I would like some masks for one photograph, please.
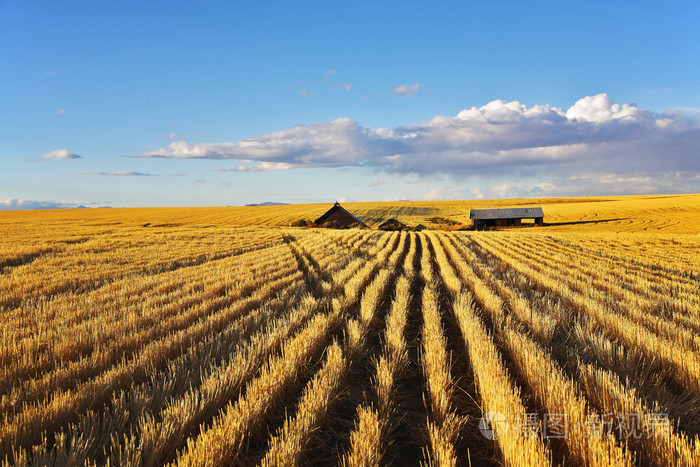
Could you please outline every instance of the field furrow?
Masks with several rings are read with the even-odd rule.
[[[547,257],[547,266],[565,272],[579,283],[586,283],[589,289],[596,291],[599,298],[615,306],[619,302],[625,302],[625,308],[634,314],[635,319],[651,328],[658,328],[667,333],[678,333],[680,338],[696,349],[700,349],[700,338],[685,329],[675,329],[679,324],[672,319],[678,319],[681,326],[688,324],[696,328],[700,323],[696,315],[700,305],[696,304],[692,292],[678,292],[671,297],[667,294],[660,294],[653,291],[648,282],[638,276],[630,276],[625,272],[619,274],[612,271],[622,270],[619,264],[611,263],[582,261],[577,255],[560,255],[555,251]],[[542,249],[537,246],[531,246],[526,243],[518,242],[518,248],[531,263],[542,259],[539,253]],[[677,282],[659,281],[651,284],[657,288],[668,290],[677,286]],[[671,315],[672,321],[656,314],[660,312]]]
[[[16,406],[35,399],[40,395],[50,393],[56,388],[71,389],[87,379],[92,378],[111,367],[121,359],[127,359],[146,345],[178,331],[185,329],[200,320],[230,306],[256,289],[255,281],[261,277],[272,283],[293,274],[295,270],[290,260],[276,258],[268,264],[266,269],[258,271],[257,278],[251,274],[248,284],[242,281],[235,284],[218,283],[205,288],[203,292],[183,303],[177,302],[148,315],[146,319],[125,323],[128,327],[120,329],[120,323],[115,324],[90,331],[81,330],[70,338],[66,338],[64,345],[56,348],[58,352],[67,352],[66,346],[73,350],[74,358],[64,358],[60,356],[52,356],[44,367],[24,369],[25,374],[35,374],[36,378],[25,380],[7,399],[3,399],[3,410],[6,403]],[[24,375],[7,375],[6,381],[11,385]],[[108,341],[115,343],[106,348],[99,343]],[[142,326],[138,326],[142,321],[148,321]],[[81,336],[88,336],[84,341]]]
[[[625,381],[627,386],[645,395],[646,399],[671,419],[672,423],[691,433],[697,433],[700,428],[696,421],[700,412],[697,405],[697,399],[685,391],[679,393],[675,384],[668,384],[674,377],[667,366],[658,361],[650,360],[633,348],[611,341],[606,335],[606,331],[580,311],[575,304],[554,295],[530,281],[528,277],[505,267],[499,260],[473,243],[473,251],[467,251],[473,266],[479,265],[480,274],[489,276],[492,284],[494,280],[504,280],[507,289],[499,292],[505,303],[509,305],[508,296],[515,292],[525,297],[527,308],[551,314],[556,320],[555,334],[544,339],[510,306],[511,317],[515,318],[543,345],[549,347],[551,354],[563,368],[567,368],[570,376],[576,378],[580,362],[587,362],[604,368],[611,378],[618,378]],[[594,404],[598,403],[597,395],[593,393],[587,397]],[[619,414],[620,418],[627,414]]]
[[[302,334],[287,342],[280,357],[270,359],[256,379],[251,382],[235,404],[230,403],[224,411],[214,419],[212,427],[202,432],[195,438],[187,439],[187,446],[178,454],[177,463],[185,465],[215,465],[223,463],[233,463],[247,454],[242,450],[249,442],[250,438],[259,434],[261,429],[260,422],[269,415],[275,405],[287,395],[291,394],[299,384],[300,375],[309,375],[308,361],[318,358],[331,334],[344,322],[348,319],[347,315],[358,300],[359,295],[370,282],[376,271],[389,256],[392,250],[391,246],[396,247],[399,238],[394,235],[392,244],[388,235],[370,250],[373,254],[373,259],[367,262],[352,278],[350,282],[344,284],[338,297],[333,299],[329,312],[317,315]],[[360,337],[348,331],[348,339]],[[345,277],[345,269],[338,276]],[[353,268],[353,261],[348,268]],[[333,281],[339,285],[343,283]],[[353,327],[349,322],[349,329]]]
[[[29,446],[40,441],[42,433],[54,430],[75,420],[79,413],[95,406],[99,406],[109,399],[114,392],[145,380],[148,368],[165,366],[168,361],[185,352],[189,346],[200,340],[210,333],[222,329],[230,322],[262,304],[265,300],[291,286],[301,279],[301,273],[297,273],[267,284],[267,288],[255,292],[245,299],[212,315],[190,327],[169,335],[166,339],[150,343],[145,347],[132,359],[123,361],[98,377],[79,385],[75,389],[66,391],[57,391],[47,396],[45,400],[22,406],[18,414],[7,417],[0,433],[0,455],[7,454],[14,448]]]
[[[428,408],[428,415],[426,429],[429,445],[425,453],[424,463],[441,466],[456,465],[458,459],[455,444],[459,435],[463,421],[453,409],[454,386],[447,349],[447,345],[439,311],[437,283],[431,260],[430,250],[427,243],[423,246],[421,260],[421,274],[425,284],[422,295],[423,326],[421,332],[423,347],[422,364],[426,382],[426,397]]]
[[[658,359],[664,362],[668,376],[673,379],[682,387],[691,392],[696,396],[700,395],[700,362],[697,353],[678,346],[672,341],[662,338],[624,316],[607,308],[599,302],[588,298],[584,292],[572,289],[566,285],[567,279],[544,268],[531,267],[527,263],[515,260],[500,249],[478,238],[477,243],[481,245],[511,267],[524,275],[539,287],[559,296],[591,320],[612,339],[621,342],[627,347],[641,353],[650,361]]]
[[[51,214],[38,229],[27,214],[6,217],[0,251],[0,465],[296,465],[576,465],[700,465],[700,277],[697,270],[697,238],[691,235],[584,233],[551,226],[481,232],[437,231],[464,214],[457,209],[414,206],[387,211],[371,206],[363,211],[377,224],[385,214],[437,217],[421,221],[436,229],[419,232],[255,226],[280,222],[274,209],[250,208],[251,218],[233,221],[214,207],[188,216],[177,210],[136,210],[128,221],[104,213],[87,223]],[[620,219],[616,228],[671,228],[669,223]],[[291,223],[301,211],[307,220],[317,215],[313,207],[283,207]]]
[[[410,284],[414,275],[413,265],[416,255],[416,246],[417,236],[413,235],[410,238],[410,248],[403,264],[403,273],[396,283],[395,295],[390,312],[387,317],[382,352],[375,364],[373,387],[376,399],[376,407],[366,403],[359,405],[356,412],[356,426],[350,434],[350,445],[342,460],[344,465],[360,467],[370,465],[380,465],[391,441],[391,433],[396,427],[395,413],[398,380],[408,364],[407,345],[405,337],[410,299]]]

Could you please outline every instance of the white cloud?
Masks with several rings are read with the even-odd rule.
[[[466,198],[466,191],[464,187],[443,185],[432,188],[423,194],[422,199],[428,201],[452,199],[462,199]]]
[[[56,113],[60,115],[64,115],[67,114],[67,111],[64,109],[59,109]]]
[[[549,105],[527,106],[518,102],[493,101],[483,106],[465,109],[453,117],[438,116],[421,125],[392,128],[364,128],[354,120],[343,118],[332,121],[292,127],[286,130],[233,142],[196,144],[179,141],[137,157],[205,159],[232,159],[240,162],[239,167],[220,171],[255,171],[321,167],[378,167],[390,173],[447,174],[457,177],[475,175],[492,177],[495,181],[505,176],[536,180],[562,179],[576,173],[607,174],[641,177],[649,175],[655,177],[682,172],[687,183],[698,183],[692,176],[700,173],[700,119],[696,116],[676,112],[654,113],[631,104],[617,105],[605,94],[582,98],[567,110]],[[633,186],[632,182],[619,180],[615,183]],[[509,190],[514,193],[523,189],[513,185]],[[612,182],[599,182],[604,185],[610,187]]]
[[[553,197],[561,197],[585,195],[593,196],[616,195],[639,195],[665,193],[696,193],[700,185],[700,174],[696,173],[680,172],[669,173],[657,172],[644,173],[632,170],[628,174],[610,173],[597,173],[590,170],[572,175],[558,176],[525,182],[508,182],[469,189],[471,196],[478,199],[485,198]],[[469,182],[477,184],[484,179],[480,177]]]
[[[128,171],[125,170],[121,171],[86,171],[78,172],[78,174],[83,175],[90,175],[111,176],[155,176],[152,174],[144,173],[136,171]]]
[[[348,119],[340,119],[329,122],[297,126],[290,129],[259,137],[248,138],[237,142],[214,144],[206,143],[194,144],[183,141],[174,142],[166,147],[147,153],[141,157],[179,158],[184,159],[235,159],[243,162],[244,169],[221,169],[218,171],[250,170],[254,167],[266,167],[270,170],[290,169],[300,167],[343,167],[359,165],[361,161],[370,157],[374,142],[381,145],[383,140],[379,133],[390,135],[391,131],[382,129],[374,130],[362,128],[355,121]]]
[[[676,112],[684,114],[687,114],[695,118],[696,118],[700,117],[700,107],[691,107],[685,106],[687,107],[677,107],[673,109]]]
[[[345,91],[350,91],[353,85],[350,83],[339,82],[336,82],[332,83],[332,86],[337,87],[339,87]]]
[[[482,199],[485,197],[484,192],[482,189],[478,188],[471,188],[469,191],[473,198],[478,199]]]
[[[295,168],[292,164],[281,162],[263,162],[251,163],[247,160],[248,164],[242,164],[234,168],[216,168],[212,171],[217,172],[260,172],[264,171],[287,170]]]
[[[572,107],[567,110],[566,115],[568,119],[585,121],[590,122],[603,123],[618,119],[625,119],[631,121],[637,121],[648,116],[644,112],[639,110],[635,104],[625,104],[621,105],[612,102],[606,93],[597,95],[585,97],[577,101]]]
[[[60,150],[55,150],[45,154],[37,160],[44,161],[42,160],[54,159],[63,160],[78,159],[83,157],[68,151],[64,149],[58,149]]]
[[[177,133],[173,132],[172,132],[168,134],[168,138],[171,139],[175,139],[173,138],[177,137]]]
[[[409,85],[407,84],[401,85],[393,89],[392,92],[394,93],[403,95],[407,97],[413,97],[419,89],[421,85],[420,83],[416,83]]]
[[[50,201],[39,201],[10,198],[12,199],[0,200],[0,210],[23,210],[46,209],[53,209],[74,208],[83,207],[73,203],[65,203]]]
[[[491,188],[491,192],[496,193],[497,198],[504,198],[509,197],[513,191],[511,185],[507,183],[504,184],[494,185]]]

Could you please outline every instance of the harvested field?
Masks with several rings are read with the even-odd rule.
[[[407,465],[700,465],[700,237],[686,224],[687,234],[644,233],[646,222],[631,235],[609,231],[535,228],[496,232],[390,232],[242,226],[224,222],[228,208],[202,210],[107,210],[99,212],[2,213],[0,251],[0,461],[12,465],[160,465],[169,463],[187,465]],[[421,216],[447,215],[439,206]],[[298,216],[279,206],[285,220]],[[274,216],[274,207],[257,210]]]

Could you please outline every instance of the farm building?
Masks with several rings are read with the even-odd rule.
[[[356,227],[369,228],[365,223],[353,215],[345,209],[337,202],[333,205],[334,206],[314,222],[316,225],[333,228],[349,228]]]
[[[402,223],[396,219],[392,218],[384,222],[376,228],[380,230],[387,231],[399,231],[407,229],[407,225]]]
[[[534,219],[536,225],[543,225],[543,219],[544,215],[541,207],[531,207],[527,208],[515,208],[493,209],[472,209],[470,212],[470,217],[473,221],[474,228],[516,226],[520,226],[522,219]]]

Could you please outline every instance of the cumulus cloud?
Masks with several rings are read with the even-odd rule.
[[[134,171],[127,171],[87,171],[77,172],[81,175],[90,175],[111,176],[154,176],[156,175]]]
[[[242,164],[234,168],[215,168],[213,172],[260,172],[264,171],[287,170],[295,168],[292,164],[281,162],[260,162],[250,165],[252,161],[245,161],[249,165]]]
[[[519,102],[496,100],[479,107],[468,108],[451,117],[438,116],[420,125],[393,128],[367,128],[350,119],[343,118],[332,121],[299,126],[266,135],[225,143],[191,143],[179,141],[137,157],[237,160],[240,164],[237,168],[218,170],[240,172],[319,167],[373,167],[397,174],[449,174],[454,176],[487,175],[497,177],[501,175],[560,179],[573,174],[588,173],[592,177],[603,175],[640,177],[682,173],[685,181],[700,173],[700,119],[696,116],[677,112],[655,113],[630,104],[616,104],[605,94],[581,98],[566,110],[550,105],[527,106]],[[493,190],[504,192],[505,186]]]
[[[23,210],[46,209],[54,209],[73,208],[84,207],[73,203],[65,203],[50,201],[39,201],[10,198],[12,199],[0,200],[0,210]]]
[[[566,115],[567,119],[599,123],[604,123],[620,119],[626,119],[633,121],[643,117],[642,112],[635,104],[625,104],[621,105],[611,101],[611,99],[604,93],[598,95],[585,97],[576,102],[576,104],[567,110]]]
[[[276,170],[303,167],[342,167],[359,165],[365,159],[369,158],[375,146],[392,145],[390,130],[374,130],[361,127],[352,119],[339,119],[329,122],[297,126],[290,129],[259,137],[249,138],[236,142],[212,144],[208,143],[194,144],[183,141],[174,142],[164,148],[149,152],[139,157],[179,158],[184,159],[236,159],[243,163],[238,171],[253,170],[254,167]]]
[[[471,195],[476,198],[515,197],[556,197],[577,196],[583,194],[592,196],[613,195],[637,195],[667,193],[686,193],[697,192],[700,185],[700,173],[680,172],[665,173],[657,172],[642,173],[637,171],[631,170],[629,174],[584,172],[573,175],[546,178],[539,181],[535,180],[527,183],[500,183],[469,190]]]
[[[44,161],[42,160],[54,159],[63,160],[78,159],[82,157],[74,153],[68,151],[64,149],[58,149],[60,150],[55,150],[45,154],[37,160]]]
[[[407,97],[413,97],[419,89],[421,84],[419,83],[415,83],[410,85],[407,84],[401,85],[393,89],[392,92],[394,93],[403,95]]]

